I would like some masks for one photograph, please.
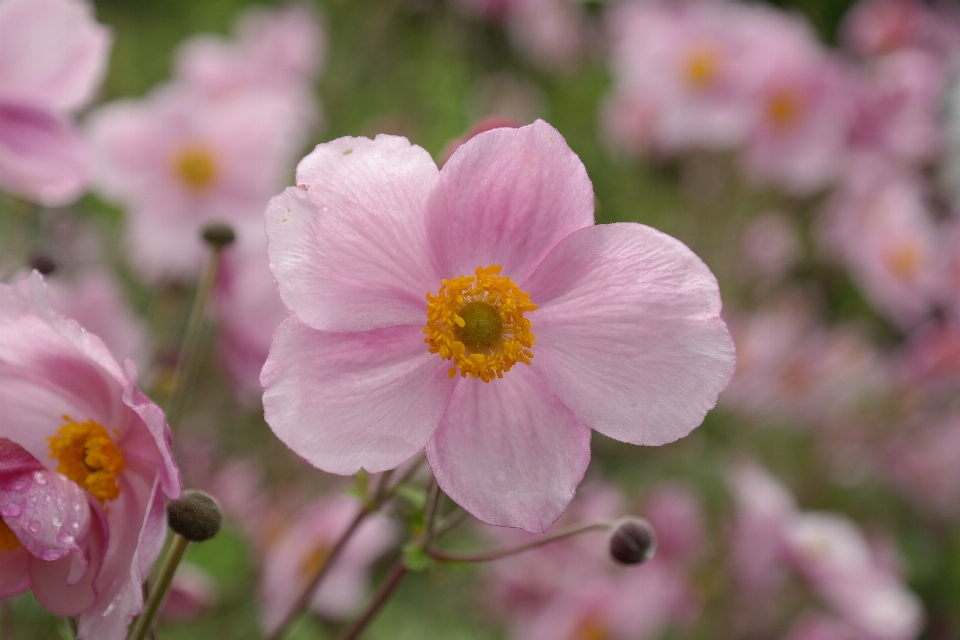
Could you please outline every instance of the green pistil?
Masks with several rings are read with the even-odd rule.
[[[457,313],[464,320],[464,326],[456,329],[457,339],[461,341],[465,346],[474,351],[485,351],[493,347],[501,337],[503,330],[503,323],[499,312],[491,305],[482,301],[475,301],[467,304]]]

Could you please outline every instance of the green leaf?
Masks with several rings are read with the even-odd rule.
[[[433,565],[433,561],[422,546],[419,543],[411,542],[403,546],[402,553],[404,564],[409,571],[422,571],[428,569]]]
[[[426,490],[421,487],[406,485],[401,485],[395,490],[397,495],[406,500],[417,510],[421,510],[425,507],[427,496]]]

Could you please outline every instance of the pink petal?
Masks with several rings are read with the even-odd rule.
[[[438,430],[426,447],[427,458],[440,486],[448,496],[481,521],[494,525],[518,527],[537,534],[545,531],[561,514],[572,498],[590,460],[590,430],[578,421],[533,369],[520,363],[502,378],[487,383],[471,378],[460,381]]]
[[[73,111],[83,106],[91,99],[105,72],[111,41],[110,30],[94,21],[89,3],[78,0],[7,0],[0,5],[0,101],[24,104],[61,112]]]
[[[516,129],[502,128],[480,133],[459,147],[442,168],[441,177],[447,202],[448,231],[445,243],[452,276],[472,274],[478,266],[502,265],[504,274],[518,281],[525,280],[554,246],[573,231],[593,225],[594,199],[592,185],[579,158],[567,145],[560,133],[539,119],[534,124]]]
[[[74,482],[45,468],[23,448],[4,437],[0,442],[0,467],[4,468],[0,476],[0,514],[7,525],[31,554],[45,561],[57,560],[80,548],[79,543],[87,534],[90,524],[87,494]],[[11,471],[20,467],[20,472]]]
[[[448,377],[448,363],[427,351],[420,326],[400,326],[355,333],[336,333],[313,330],[291,315],[279,327],[261,377],[265,417],[275,434],[295,452],[323,471],[350,476],[361,468],[376,472],[394,468],[421,449],[439,424],[456,382]]]
[[[20,548],[10,552],[0,552],[0,598],[7,598],[23,592],[30,588],[30,580],[28,572],[28,563],[29,553],[24,549]]]
[[[41,110],[0,103],[0,188],[47,205],[62,205],[76,199],[85,189],[90,174],[90,159],[87,145],[71,125],[60,117]]]
[[[428,211],[443,204],[430,200],[438,196],[439,173],[429,153],[402,138],[382,135],[373,140],[362,138],[343,138],[320,145],[297,166],[297,186],[272,199],[265,214],[271,264],[284,302],[307,326],[328,331],[355,331],[405,324],[424,324],[427,292],[439,287],[441,268],[428,242]]]
[[[681,438],[701,423],[734,372],[735,347],[720,314],[721,303],[717,283],[709,268],[681,242],[642,224],[624,223],[593,227],[572,234],[547,256],[534,275],[522,286],[539,307],[530,317],[536,340],[533,364],[554,391],[582,422],[613,438],[634,444],[659,445]]]

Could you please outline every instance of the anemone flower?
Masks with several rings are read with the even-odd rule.
[[[685,436],[703,420],[734,369],[734,345],[722,319],[718,284],[706,265],[681,242],[644,225],[631,223],[594,226],[594,194],[584,166],[553,127],[539,120],[524,128],[484,131],[458,148],[440,171],[427,152],[400,137],[344,138],[320,145],[298,165],[297,184],[271,200],[266,212],[269,256],[283,301],[292,312],[279,327],[261,377],[267,423],[291,449],[322,470],[339,474],[392,469],[423,448],[441,489],[483,522],[542,532],[564,511],[589,464],[591,428],[620,441],[657,446]]]

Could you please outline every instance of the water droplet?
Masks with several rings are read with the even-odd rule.
[[[0,509],[0,515],[7,517],[19,517],[22,512],[22,505],[14,503],[9,503],[11,504],[6,505]]]
[[[59,528],[63,523],[62,519],[58,517],[53,517],[51,520],[52,525],[56,528]]]
[[[28,526],[29,531],[36,534],[41,530],[41,524],[37,521],[31,521]]]
[[[47,480],[43,472],[38,471],[34,473],[33,479],[35,483],[42,486],[46,484]]]
[[[70,526],[71,529],[76,532],[79,532],[81,528],[79,522],[73,522]]]
[[[114,602],[110,602],[112,603],[106,607],[102,613],[102,616],[106,617],[107,616],[113,611],[116,605],[116,604],[115,600]]]
[[[62,533],[57,536],[57,541],[62,544],[67,545],[73,545],[75,541],[74,536],[66,533]]]
[[[73,508],[74,512],[78,512],[78,514],[81,510],[81,506],[79,503],[75,503],[73,506]]]
[[[23,480],[13,483],[12,489],[16,492],[23,492],[27,488],[27,484]]]
[[[56,551],[52,550],[48,550],[40,553],[40,559],[47,561],[52,561],[57,560],[61,557]]]
[[[30,494],[28,497],[28,501],[32,504],[36,504],[38,500],[38,498],[36,494]]]
[[[66,500],[62,495],[57,497],[56,504],[59,509],[64,509],[66,506]]]

